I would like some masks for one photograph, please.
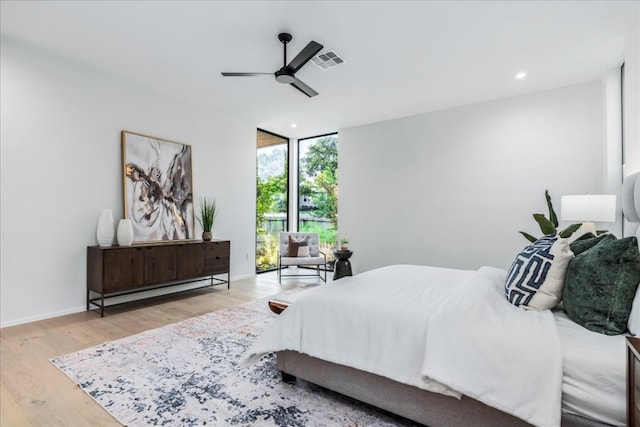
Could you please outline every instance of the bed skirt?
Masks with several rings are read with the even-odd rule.
[[[341,365],[329,362],[293,351],[279,351],[277,355],[277,368],[284,373],[291,375],[409,419],[431,427],[485,427],[489,425],[498,425],[502,427],[513,427],[530,426],[525,421],[486,405],[476,400],[464,396],[459,399],[428,391],[394,381],[390,379]],[[562,427],[601,427],[606,425],[580,417],[563,413],[562,420]]]

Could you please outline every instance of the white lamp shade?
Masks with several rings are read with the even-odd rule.
[[[616,195],[569,195],[561,197],[561,219],[564,221],[575,221],[582,222],[586,221],[593,222],[615,222],[616,218]]]

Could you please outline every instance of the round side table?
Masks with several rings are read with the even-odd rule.
[[[346,250],[348,251],[336,250],[333,253],[336,260],[334,266],[334,271],[333,280],[337,280],[343,277],[348,276],[352,276],[352,271],[351,264],[349,258],[353,255],[353,251]]]

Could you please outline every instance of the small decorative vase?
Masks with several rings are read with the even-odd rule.
[[[211,241],[212,239],[212,232],[209,231],[209,232],[206,231],[202,233],[202,240],[205,241]]]
[[[117,240],[119,246],[131,246],[133,239],[133,230],[132,223],[130,219],[120,219],[117,230]]]
[[[112,213],[111,209],[103,209],[100,214],[96,233],[97,239],[99,246],[104,247],[108,247],[112,246],[113,242],[114,234],[114,225]]]

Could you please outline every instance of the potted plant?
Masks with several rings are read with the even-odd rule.
[[[348,238],[344,237],[340,239],[340,250],[343,251],[348,251],[349,249],[349,242]]]
[[[203,231],[202,236],[202,240],[206,241],[210,241],[212,238],[212,232],[214,225],[214,223],[218,213],[217,203],[215,198],[206,198],[202,197],[200,204],[200,217],[196,217],[201,226]]]
[[[547,235],[556,232],[559,225],[557,216],[552,203],[551,197],[548,190],[545,190],[545,196],[549,213],[549,218],[546,218],[544,214],[537,213],[533,214],[533,218],[538,224],[543,235]],[[573,224],[558,233],[561,238],[566,238],[579,229],[582,224],[578,223],[579,224]],[[538,238],[520,230],[520,234],[524,236],[528,240],[534,244]]]

